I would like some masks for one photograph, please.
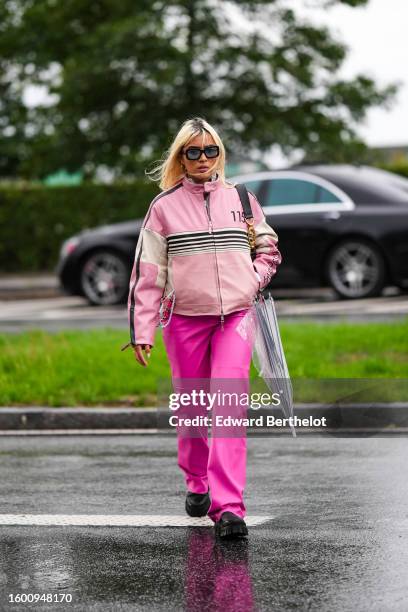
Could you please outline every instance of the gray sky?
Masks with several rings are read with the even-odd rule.
[[[360,133],[368,144],[375,146],[401,144],[408,144],[408,44],[407,40],[408,6],[407,0],[371,0],[366,8],[349,8],[337,6],[322,14],[322,11],[314,11],[318,20],[329,25],[334,33],[342,39],[349,47],[349,55],[343,65],[340,76],[349,77],[361,72],[375,79],[378,84],[383,86],[391,82],[398,81],[403,82],[392,109],[373,109],[368,113],[366,122],[361,126]]]

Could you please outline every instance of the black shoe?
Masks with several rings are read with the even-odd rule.
[[[223,513],[220,519],[215,524],[215,533],[218,537],[227,539],[228,538],[236,538],[243,537],[248,535],[248,530],[246,524],[244,520],[238,516],[228,511]]]
[[[187,514],[192,517],[202,517],[206,515],[210,507],[211,503],[210,497],[208,492],[203,494],[193,493],[188,491],[186,496],[185,507]]]

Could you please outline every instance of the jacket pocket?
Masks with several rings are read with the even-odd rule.
[[[171,263],[171,273],[175,292],[177,296],[177,305],[178,309],[183,309],[187,306],[189,311],[200,312],[202,308],[212,307],[216,312],[219,307],[219,301],[217,275],[216,267],[213,253],[206,253],[187,256],[173,257]]]
[[[229,305],[230,309],[235,308],[244,307],[250,305],[258,290],[259,286],[259,282],[254,268],[252,262],[247,253],[242,253],[238,251],[226,251],[219,254],[219,266],[220,272],[222,293],[224,302]]]

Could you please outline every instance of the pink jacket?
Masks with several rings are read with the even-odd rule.
[[[136,344],[154,344],[155,330],[159,323],[159,309],[162,299],[172,292],[175,299],[173,312],[188,315],[219,314],[222,325],[226,314],[249,307],[258,290],[266,286],[274,275],[282,258],[277,246],[278,238],[276,233],[266,222],[262,208],[254,195],[249,191],[256,235],[256,258],[252,262],[247,235],[247,229],[238,192],[231,183],[225,186],[217,176],[216,180],[208,181],[203,184],[194,183],[185,178],[174,186],[154,198],[145,217],[135,252],[135,257],[129,285],[128,308],[128,319],[130,327],[130,342],[123,349]]]

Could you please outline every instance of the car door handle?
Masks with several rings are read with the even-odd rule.
[[[324,213],[323,214],[323,218],[326,220],[336,220],[340,218],[340,216],[341,216],[339,211],[328,211]]]

